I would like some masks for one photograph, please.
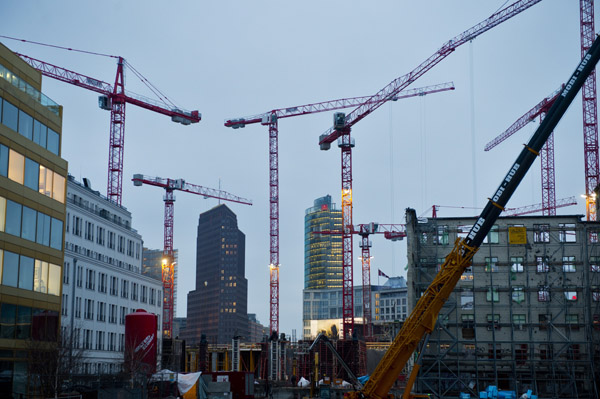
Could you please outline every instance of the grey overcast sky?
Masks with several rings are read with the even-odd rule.
[[[239,227],[246,235],[246,276],[249,282],[247,310],[269,325],[269,228],[268,129],[256,124],[236,131],[222,126],[225,119],[264,112],[273,109],[341,98],[374,94],[394,79],[411,71],[447,41],[513,1],[496,0],[364,1],[115,1],[37,1],[3,1],[0,17],[2,35],[121,56],[181,107],[200,110],[203,121],[190,127],[172,123],[170,118],[128,105],[126,121],[123,204],[133,214],[133,225],[143,237],[146,247],[163,248],[163,190],[152,186],[134,187],[130,180],[134,174],[186,179],[190,183],[217,188],[254,200],[254,206],[228,205],[237,214]],[[457,90],[385,104],[353,128],[354,222],[404,223],[404,208],[414,207],[418,214],[427,214],[433,204],[482,208],[537,125],[533,123],[489,153],[482,147],[566,80],[580,59],[579,1],[545,0],[465,45],[417,81],[412,87],[454,81]],[[318,136],[331,126],[332,112],[280,120],[280,332],[301,334],[304,251],[303,217],[315,198],[328,194],[340,205],[340,152],[336,145],[328,152],[318,150]],[[109,127],[109,113],[98,108],[96,93],[45,78],[42,91],[64,107],[62,155],[69,163],[69,172],[79,180],[89,177],[93,187],[106,195]],[[555,131],[557,199],[577,195],[579,205],[559,210],[559,214],[583,214],[584,170],[581,101],[578,97]],[[176,192],[174,245],[180,252],[177,316],[185,316],[187,292],[194,289],[198,215],[216,205],[218,201]],[[116,60],[0,39],[10,49],[112,83],[116,72]],[[406,243],[373,237],[372,282],[377,282],[377,268],[389,275],[405,275]],[[541,202],[539,160],[508,205],[514,207]],[[126,89],[142,94],[149,94],[131,72],[127,74]],[[440,216],[475,215],[479,211],[441,208]],[[355,241],[355,285],[360,283],[358,237]]]

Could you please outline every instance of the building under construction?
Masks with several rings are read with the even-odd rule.
[[[502,389],[523,392],[530,388],[541,397],[580,398],[599,398],[600,365],[600,248],[598,244],[600,223],[582,221],[583,216],[526,216],[499,218],[474,258],[472,266],[464,274],[439,314],[436,326],[423,353],[422,364],[415,388],[416,392],[431,392],[440,397],[458,397],[460,392],[470,392],[475,395],[489,385],[495,385]],[[456,239],[466,236],[476,218],[442,218],[418,219],[413,209],[407,209],[408,296],[409,308],[413,308],[417,300],[433,279]]]

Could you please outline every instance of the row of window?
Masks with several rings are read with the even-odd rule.
[[[0,105],[1,123],[5,126],[20,134],[56,155],[60,154],[60,138],[59,134],[5,99],[0,97]]]
[[[15,74],[9,69],[0,63],[0,78],[4,79],[15,87],[22,91],[26,93],[35,100],[43,106],[48,108],[52,112],[59,117],[59,105],[35,88]]]
[[[16,202],[0,197],[0,231],[62,251],[63,227],[63,222],[57,219]]]
[[[511,301],[521,304],[526,299],[525,296],[526,288],[523,286],[512,286],[509,293]],[[463,289],[461,293],[461,309],[473,309],[474,303],[474,297],[473,290]],[[529,289],[526,291],[536,291],[538,302],[551,302],[551,296],[550,287],[546,286],[540,286],[536,289]],[[572,302],[576,302],[578,299],[578,295],[576,287],[567,287],[560,291],[563,295],[565,301]],[[500,302],[499,287],[493,286],[495,287],[488,287],[486,294],[486,302]],[[596,302],[600,302],[600,287],[592,287],[592,300]]]
[[[33,291],[57,296],[60,295],[60,285],[61,267],[57,265],[8,251],[0,250],[0,264],[2,267],[0,271],[2,278],[2,285]]]
[[[438,225],[433,232],[420,232],[420,242],[426,244],[430,238],[433,244],[440,245],[449,245],[449,234],[450,230],[448,225]],[[573,223],[562,223],[557,225],[559,230],[558,241],[568,243],[576,242],[576,225]],[[550,242],[550,233],[551,229],[549,224],[533,224],[533,241],[536,243],[546,243]],[[486,237],[483,243],[494,244],[499,244],[499,225],[494,225]],[[465,238],[470,230],[471,226],[464,225],[456,227],[457,238]],[[523,225],[512,225],[509,227],[523,227]]]
[[[536,273],[547,273],[551,271],[551,264],[548,257],[544,256],[535,256],[535,264],[525,264],[524,257],[516,256],[509,258],[509,262],[511,275],[518,273],[523,273],[525,270],[525,266],[536,266]],[[572,273],[577,271],[575,256],[562,256],[562,263],[558,264],[564,273]],[[484,272],[500,272],[498,257],[485,257],[485,263]],[[589,256],[589,264],[590,272],[600,272],[600,256]],[[473,267],[468,267],[461,277],[461,280],[473,280]],[[446,258],[437,258],[437,270],[440,270]],[[428,264],[427,259],[421,259],[421,264]]]
[[[99,261],[104,262],[117,267],[131,271],[138,274],[140,270],[139,266],[119,260],[116,258],[110,257],[101,253],[88,249],[82,246],[76,245],[67,241],[65,244],[65,250],[74,252],[78,254],[92,258]]]
[[[58,316],[56,312],[25,306],[6,303],[0,304],[0,338],[9,339],[27,339],[34,338],[37,340],[51,340],[56,338],[58,325]]]
[[[475,323],[474,314],[464,313],[461,316],[462,328],[475,328]],[[501,315],[499,314],[486,314],[486,323],[491,324],[494,329],[500,329]],[[523,325],[527,323],[527,319],[526,314],[518,314],[514,313],[511,318],[514,325]],[[564,314],[564,324],[579,324],[579,314],[567,314]],[[538,314],[538,323],[543,327],[552,320],[552,314]],[[554,323],[559,322],[555,320]]]
[[[4,145],[0,144],[0,175],[8,178],[31,189],[63,203],[65,199],[65,178],[59,174],[31,159]]]
[[[99,331],[95,331],[88,329],[84,329],[80,332],[78,328],[75,337],[75,346],[84,349],[97,350],[116,351],[123,352],[125,349],[125,334],[112,332]]]
[[[135,255],[136,259],[140,259],[141,249],[141,244],[116,233],[112,231],[106,231],[106,228],[99,226],[95,226],[91,221],[85,221],[81,216],[73,215],[72,219],[72,224],[70,224],[70,214],[67,214],[67,220],[66,231],[71,233],[76,236],[81,237],[88,241],[93,242],[102,246],[107,246],[108,249],[115,249],[120,253],[125,254],[131,257]]]
[[[147,303],[160,306],[162,293],[160,290],[140,284],[137,282],[131,282],[121,278],[120,285],[120,293],[122,298]],[[106,293],[110,286],[110,295],[115,296],[119,296],[119,279],[115,276],[110,276],[105,273],[96,271],[89,268],[85,270],[85,288],[94,291],[98,286],[98,292],[102,293]],[[83,266],[77,266],[76,277],[76,283],[77,287],[82,287],[83,283]]]

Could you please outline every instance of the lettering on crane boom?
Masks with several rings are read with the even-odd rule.
[[[504,191],[507,185],[512,179],[518,169],[519,169],[520,165],[516,163],[515,163],[505,178],[502,185],[500,186],[495,194],[492,199],[493,202],[497,202]]]
[[[579,75],[579,73],[577,73],[577,75],[572,76],[568,83],[567,84],[561,95],[562,97],[566,97],[566,96],[572,87]],[[588,53],[582,60],[578,67],[577,66],[576,72],[582,72],[582,71],[588,62],[591,57],[592,56]]]
[[[485,220],[484,218],[480,217],[472,228],[469,234],[468,233],[468,238],[471,240],[473,240],[476,234],[480,229],[483,224],[484,224]]]

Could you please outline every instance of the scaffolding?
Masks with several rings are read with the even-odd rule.
[[[415,388],[418,392],[432,393],[445,398],[459,397],[460,392],[469,392],[474,395],[491,385],[520,394],[530,389],[541,397],[584,399],[599,397],[600,319],[600,246],[598,242],[599,222],[582,222],[580,216],[540,216],[500,218],[475,256],[472,267],[464,273],[453,293],[440,312],[436,326],[424,351],[423,362]],[[432,281],[455,239],[465,236],[476,218],[438,218],[418,220],[414,210],[407,209],[407,222],[409,309]]]

